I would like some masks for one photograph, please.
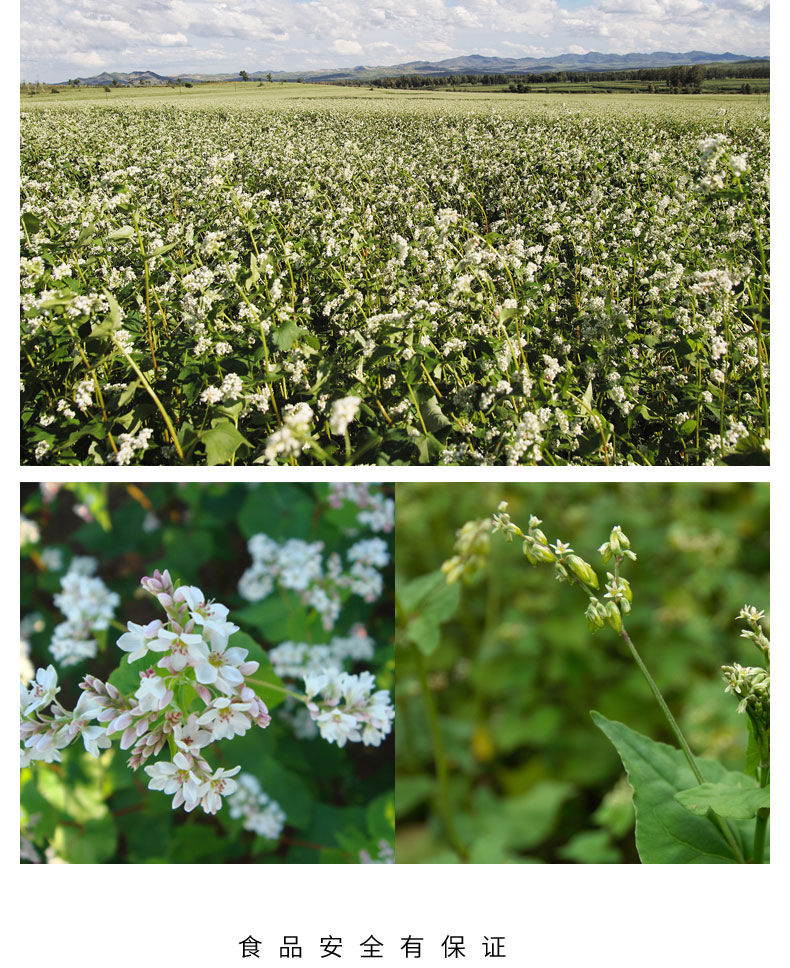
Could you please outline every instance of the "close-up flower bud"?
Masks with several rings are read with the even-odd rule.
[[[604,628],[606,621],[606,610],[596,598],[590,598],[590,602],[586,610],[585,615],[588,627],[592,633]]]
[[[622,619],[620,610],[615,602],[611,601],[606,604],[606,619],[608,624],[615,632],[620,633],[622,630]]]
[[[564,563],[577,578],[588,586],[598,589],[599,585],[599,580],[594,570],[590,564],[577,555],[571,554],[563,559]]]

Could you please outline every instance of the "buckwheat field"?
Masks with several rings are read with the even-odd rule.
[[[46,95],[22,113],[22,462],[30,464],[702,464],[767,462],[769,445],[768,114],[763,98],[492,96],[382,94],[288,85],[258,94],[119,97],[89,93],[63,104]]]

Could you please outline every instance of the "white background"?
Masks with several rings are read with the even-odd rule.
[[[422,965],[500,966],[646,968],[774,966],[785,962],[787,927],[787,676],[790,621],[790,491],[787,477],[788,293],[788,71],[789,5],[776,3],[772,12],[773,60],[773,261],[776,279],[773,341],[772,468],[662,469],[392,469],[385,479],[452,480],[770,480],[772,485],[772,638],[775,642],[772,864],[761,868],[730,866],[343,866],[117,866],[19,865],[18,860],[16,770],[17,561],[19,480],[40,480],[42,471],[18,468],[17,393],[18,36],[15,4],[2,5],[3,86],[2,219],[0,232],[3,305],[0,390],[7,433],[0,449],[0,510],[4,553],[0,567],[6,618],[3,718],[3,883],[4,961],[11,966],[154,968],[161,966],[288,965],[277,957],[283,934],[298,934],[304,951],[301,966],[335,965],[335,958],[320,959],[319,939],[328,934],[343,937],[343,965],[412,965],[400,950],[402,936],[424,936]],[[295,469],[234,468],[232,474],[219,469],[115,468],[113,480],[297,479]],[[381,470],[362,468],[350,471],[302,470],[302,479],[382,479]],[[467,959],[444,961],[440,943],[448,933],[466,936]],[[108,472],[86,468],[46,470],[46,480],[101,479]],[[482,959],[482,937],[505,935],[507,959]],[[384,943],[385,958],[361,961],[359,943],[371,934]],[[239,941],[251,934],[262,941],[261,958],[242,959]]]

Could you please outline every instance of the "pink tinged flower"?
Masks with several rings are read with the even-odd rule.
[[[205,660],[197,665],[195,669],[196,680],[205,685],[213,685],[222,692],[228,695],[244,683],[244,677],[238,668],[246,658],[248,651],[240,648],[231,648],[224,651],[210,651]]]
[[[178,633],[163,629],[158,635],[165,648],[159,651],[168,650],[166,655],[158,662],[158,666],[169,670],[176,674],[180,672],[188,665],[195,665],[203,661],[208,654],[208,647],[200,635],[182,632]]]
[[[126,709],[119,712],[117,709],[104,709],[97,718],[99,722],[105,722],[108,735],[118,732],[125,731],[133,722],[133,718],[130,710]]]
[[[61,762],[61,753],[53,744],[43,751],[38,751],[32,748],[20,750],[20,766],[25,767],[34,761],[42,761],[46,763]]]
[[[157,675],[151,667],[140,675],[141,681],[140,686],[135,693],[135,697],[138,701],[138,708],[142,713],[162,710],[173,700],[173,691],[168,689],[164,678]]]
[[[228,796],[235,792],[238,787],[237,781],[230,779],[240,771],[241,767],[237,766],[230,770],[217,769],[207,780],[203,786],[202,806],[206,813],[215,814],[222,806],[222,796]]]
[[[86,751],[93,757],[98,758],[100,754],[100,749],[108,749],[112,745],[106,731],[103,727],[96,725],[84,727],[81,731],[82,737]]]
[[[198,719],[198,724],[210,726],[212,742],[225,738],[231,739],[236,735],[243,736],[251,725],[251,719],[247,714],[250,707],[248,703],[240,702],[234,702],[225,697],[218,697],[214,702]]]
[[[27,694],[27,703],[23,714],[27,716],[39,709],[43,708],[51,703],[60,689],[57,685],[57,672],[51,663],[46,669],[39,668]]]
[[[128,631],[117,640],[117,645],[123,650],[130,653],[127,662],[133,662],[145,655],[149,649],[156,651],[161,651],[151,640],[156,639],[159,631],[162,627],[162,621],[155,620],[144,626],[131,622],[127,623]]]
[[[87,727],[90,721],[97,718],[102,711],[102,707],[96,703],[95,698],[84,692],[80,696],[77,704],[65,722],[61,725],[56,734],[58,743],[61,747],[70,744],[80,733],[84,734],[88,729],[92,730],[89,735],[94,738],[101,736],[107,737],[103,726]],[[104,749],[110,745],[109,740],[105,740]],[[98,756],[98,752],[93,754]]]
[[[161,572],[157,569],[152,577],[145,577],[141,579],[141,584],[143,588],[151,594],[158,596],[163,593],[170,595],[173,590],[173,584],[168,570]]]
[[[211,692],[206,686],[196,682],[193,687],[198,695],[206,705],[209,705],[211,701]]]
[[[191,760],[181,752],[177,752],[172,762],[160,762],[144,767],[145,771],[151,779],[148,785],[150,789],[163,791],[167,795],[175,794],[172,804],[173,809],[183,804],[187,813],[195,808],[200,801],[203,785],[193,771]]]
[[[122,735],[119,745],[122,750],[126,750],[134,744],[138,738],[135,725],[131,725],[125,729]]]
[[[271,722],[271,716],[265,703],[256,694],[251,687],[245,686],[241,691],[240,695],[243,702],[247,703],[249,706],[248,714],[254,723],[262,728],[266,728]]]
[[[173,730],[174,741],[181,751],[194,755],[199,755],[199,750],[212,742],[212,736],[209,731],[200,729],[201,721],[196,714],[191,714],[186,726],[180,724],[175,726]]]
[[[190,610],[190,615],[195,624],[203,627],[213,648],[218,651],[223,651],[227,646],[229,637],[239,631],[239,627],[226,619],[230,610],[224,605],[217,602],[206,603],[202,598],[202,591],[193,587],[187,587],[177,592],[184,592],[185,600]]]

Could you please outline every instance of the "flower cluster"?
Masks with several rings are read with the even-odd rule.
[[[766,667],[744,667],[737,663],[722,666],[724,680],[727,684],[725,692],[731,692],[739,699],[738,712],[747,714],[752,722],[758,747],[766,745],[770,727],[770,642],[761,625],[765,612],[745,604],[737,618],[747,622],[750,628],[741,630],[741,637],[750,639],[763,655]]]
[[[712,192],[726,188],[726,174],[730,173],[738,180],[748,169],[747,153],[734,153],[730,138],[721,132],[702,139],[699,143],[700,157],[705,173],[699,182],[699,188],[705,192]]]
[[[268,655],[276,674],[282,678],[299,679],[308,673],[342,669],[345,661],[370,661],[374,655],[374,643],[362,624],[355,624],[347,636],[333,636],[328,644],[309,645],[305,643],[284,642],[269,651]]]
[[[211,743],[244,734],[254,725],[264,728],[271,722],[267,708],[245,679],[256,671],[260,663],[248,660],[246,649],[229,646],[229,639],[239,628],[228,620],[227,606],[207,600],[199,588],[190,585],[176,588],[168,572],[141,579],[142,587],[163,607],[166,620],[156,619],[143,626],[129,621],[128,630],[118,639],[118,646],[128,654],[128,662],[155,657],[155,663],[137,673],[137,686],[129,696],[115,685],[88,674],[81,683],[82,694],[73,712],[66,711],[55,698],[58,690],[56,669],[38,670],[35,680],[22,694],[23,765],[35,760],[59,761],[60,750],[81,736],[87,751],[95,757],[117,737],[121,749],[130,749],[128,765],[135,770],[167,746],[172,758],[144,766],[151,788],[173,796],[173,808],[183,805],[188,812],[200,805],[207,814],[219,811],[223,799],[238,788],[233,777],[241,768],[212,770],[202,751]]]
[[[20,514],[20,547],[24,547],[27,545],[37,544],[40,539],[40,530],[36,522]]]
[[[389,733],[394,716],[394,709],[391,704],[389,690],[375,691],[375,677],[369,672],[353,675],[331,669],[305,675],[304,680],[309,712],[324,739],[342,748],[348,741],[361,742],[365,745],[378,746]]]
[[[375,651],[375,643],[361,624],[353,624],[347,636],[333,636],[329,643],[312,645],[305,643],[283,642],[269,651],[268,655],[276,674],[282,678],[301,683],[308,674],[334,674],[344,671],[344,665],[373,660]],[[305,739],[312,739],[322,734],[309,707],[303,706],[295,696],[289,695],[283,704],[281,717],[290,724],[296,736]]]
[[[542,521],[534,515],[530,515],[527,533],[513,523],[507,511],[507,502],[501,502],[493,518],[492,531],[502,533],[509,542],[515,537],[523,540],[523,552],[530,564],[553,564],[557,580],[579,585],[588,593],[599,589],[599,579],[592,566],[575,553],[571,546],[559,539],[552,545],[540,527]],[[598,548],[604,563],[614,562],[614,572],[607,572],[603,601],[595,595],[589,595],[589,602],[585,615],[589,629],[594,632],[608,626],[618,633],[622,630],[622,615],[630,613],[633,596],[629,581],[620,575],[620,567],[625,559],[635,561],[637,556],[630,548],[630,541],[620,526],[616,525],[611,530],[609,539]]]
[[[360,540],[349,548],[345,555],[351,566],[345,569],[340,555],[334,552],[325,557],[323,543],[292,538],[279,542],[262,533],[249,538],[248,548],[254,564],[244,572],[239,582],[239,593],[249,601],[260,601],[267,597],[276,587],[299,593],[302,603],[318,612],[325,630],[331,630],[339,617],[343,592],[349,592],[369,602],[376,601],[382,593],[383,582],[380,570],[388,565],[390,556],[386,541],[377,537]]]
[[[56,661],[65,667],[97,655],[97,642],[94,633],[108,629],[120,601],[118,594],[110,591],[95,573],[98,562],[94,557],[74,557],[66,573],[60,580],[61,592],[55,595],[54,602],[67,619],[55,627],[49,649]]]
[[[22,766],[38,761],[60,762],[62,750],[80,738],[87,752],[96,758],[116,740],[121,750],[128,750],[128,766],[134,771],[144,766],[149,788],[173,797],[172,806],[214,814],[228,797],[233,818],[244,818],[244,827],[270,839],[278,837],[287,818],[278,804],[269,799],[254,776],[239,773],[242,767],[214,768],[206,757],[210,744],[244,735],[254,727],[267,728],[271,719],[266,706],[253,687],[259,663],[248,658],[249,650],[231,645],[238,628],[230,619],[227,606],[208,599],[197,586],[176,586],[167,570],[142,579],[142,588],[159,603],[165,614],[142,625],[131,621],[116,643],[127,657],[109,682],[87,674],[79,685],[82,693],[73,711],[65,708],[58,699],[58,676],[54,665],[32,672],[20,685]],[[326,645],[286,642],[271,651],[275,673],[306,684],[305,696],[285,689],[291,713],[297,702],[313,733],[342,747],[350,741],[377,747],[390,731],[394,712],[388,691],[375,689],[375,677],[367,671],[355,676],[343,671],[343,664],[372,659],[375,645],[363,626],[356,624],[346,636],[334,635]],[[301,542],[296,557],[286,554],[277,577],[288,587],[304,590],[322,574],[320,549]],[[353,562],[381,560],[381,556],[361,542]],[[96,564],[78,561],[71,575],[84,580]]]
[[[382,839],[377,844],[378,850],[375,859],[366,849],[359,852],[360,863],[365,864],[395,864],[395,854],[394,849],[390,843]]]
[[[358,523],[376,533],[380,532],[389,533],[394,529],[395,513],[395,501],[387,497],[378,490],[373,490],[369,483],[332,482],[329,486],[328,502],[331,507],[338,508],[345,502],[351,502],[359,508],[357,519]]]
[[[56,669],[50,664],[46,669],[39,668],[28,686],[20,682],[20,705],[21,717],[20,732],[23,748],[21,755],[21,766],[28,766],[32,761],[57,762],[61,760],[60,750],[67,746],[78,737],[82,738],[86,750],[96,758],[100,755],[100,750],[108,748],[110,744],[106,729],[98,725],[91,725],[101,712],[101,706],[85,693],[81,696],[74,710],[69,712],[59,702],[56,697],[60,691]],[[49,714],[44,712],[49,706]]]
[[[243,829],[251,831],[268,840],[275,840],[279,838],[287,818],[285,813],[277,802],[271,799],[263,790],[257,777],[249,773],[239,773],[236,782],[236,789],[227,799],[230,816],[234,819],[243,819]]]
[[[468,581],[479,571],[485,567],[490,547],[490,537],[492,529],[491,521],[487,519],[467,521],[456,533],[456,539],[454,547],[456,554],[441,564],[441,571],[445,574],[447,583],[452,584],[461,579]]]

